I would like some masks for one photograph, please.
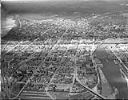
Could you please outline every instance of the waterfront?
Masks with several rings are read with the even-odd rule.
[[[123,98],[128,98],[127,92],[128,92],[127,84],[126,80],[123,79],[121,75],[120,68],[121,67],[113,62],[115,61],[109,58],[108,57],[109,54],[108,54],[106,50],[102,48],[98,48],[95,52],[97,58],[100,59],[102,64],[103,64],[103,66],[102,70],[107,79],[109,83],[113,89],[116,88],[118,89],[119,94],[117,96],[118,99]]]

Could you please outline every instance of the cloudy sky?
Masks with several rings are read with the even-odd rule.
[[[98,12],[96,13],[101,12],[99,13],[112,10],[124,10],[127,8],[123,5],[128,3],[122,1],[128,1],[128,0],[2,0],[2,5],[3,9],[9,12],[27,12],[25,13],[30,12],[53,12],[57,13],[62,12],[78,12],[85,13]],[[85,1],[90,1],[88,2]],[[97,1],[95,2],[92,1]],[[122,4],[121,6],[119,5]],[[83,2],[84,1],[86,2]],[[41,2],[43,3],[40,3]]]
[[[1,0],[1,1],[51,1],[51,0]],[[101,0],[101,1],[121,1],[121,0]],[[76,0],[76,1],[95,1],[95,0]],[[54,0],[54,1],[69,1],[69,0]],[[53,1],[53,0],[52,1]]]

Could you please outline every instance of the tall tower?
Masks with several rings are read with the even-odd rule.
[[[15,15],[14,19],[15,19],[17,27],[18,25],[20,29],[22,25],[20,19],[19,15]]]
[[[126,27],[126,32],[128,35],[128,16],[126,19],[126,24],[125,29]]]

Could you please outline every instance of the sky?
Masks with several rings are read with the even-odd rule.
[[[101,12],[108,11],[114,9],[112,10],[126,9],[123,7],[121,7],[125,5],[122,5],[120,8],[119,4],[123,3],[123,4],[127,4],[121,1],[128,1],[128,0],[2,0],[3,1],[2,4],[3,9],[9,12],[27,12],[25,13],[30,12],[53,12],[57,13],[62,12],[73,12],[73,11],[85,13],[86,12],[88,13],[92,11],[97,12]],[[89,1],[89,2],[82,2],[84,1]],[[93,1],[97,1],[95,2],[93,2]],[[104,2],[99,2],[102,1]],[[91,3],[90,1],[92,1]],[[53,2],[50,2],[51,1]],[[106,2],[107,1],[109,2]]]
[[[1,1],[51,1],[51,0],[1,0]],[[77,1],[95,1],[95,0],[77,0]],[[101,0],[101,1],[119,1],[119,0]],[[54,1],[69,1],[69,0],[54,0]],[[53,0],[52,1],[53,1]]]

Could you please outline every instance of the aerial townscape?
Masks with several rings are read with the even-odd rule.
[[[56,0],[56,3],[45,0],[45,4],[41,6],[38,1],[33,9],[34,4],[28,2],[24,4],[16,2],[3,2],[1,7],[2,11],[2,15],[1,44],[1,68],[0,66],[1,74],[0,78],[1,84],[1,92],[0,92],[2,100],[74,100],[97,99],[128,99],[128,33],[128,8],[126,4],[125,0],[115,0],[112,2],[109,0],[92,0],[90,1],[86,0],[76,1]],[[54,4],[53,5],[47,8],[49,2]],[[65,8],[59,6],[63,4],[61,3],[65,3]],[[24,9],[19,7],[23,5]],[[31,12],[32,7],[34,12]],[[89,4],[91,6],[86,6]],[[49,12],[48,8],[51,10]],[[35,11],[40,11],[40,13]],[[17,5],[14,7],[12,6]]]

